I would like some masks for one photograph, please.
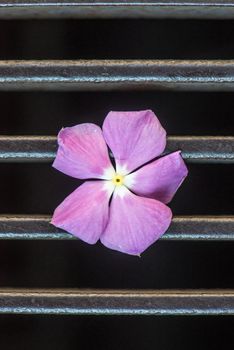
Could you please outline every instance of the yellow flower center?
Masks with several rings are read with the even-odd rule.
[[[112,182],[113,182],[115,186],[121,186],[123,184],[124,180],[124,176],[117,174],[112,178]]]

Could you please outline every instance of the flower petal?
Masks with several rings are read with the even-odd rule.
[[[85,123],[72,127],[68,127],[61,130],[58,135],[58,141],[59,147],[56,158],[53,164],[53,167],[62,172],[73,177],[82,179],[93,178],[110,179],[114,173],[114,169],[110,161],[106,144],[102,134],[102,131],[100,127],[91,123]]]
[[[155,114],[150,110],[144,110],[146,111],[126,112],[110,112],[105,119],[103,126],[103,135],[115,158],[116,162],[117,171],[123,175],[127,174],[142,165],[151,160],[162,153],[165,147],[166,141],[166,133]]]
[[[103,244],[109,248],[133,255],[139,255],[153,243],[162,236],[169,226],[172,216],[171,209],[164,204],[156,200],[137,196],[128,190],[125,186],[115,189],[110,208],[110,218],[106,228],[100,239]]]
[[[51,223],[55,226],[65,230],[86,242],[92,244],[96,243],[100,236],[103,232],[107,224],[109,215],[109,200],[115,186],[111,187],[111,181],[87,181],[79,187],[64,200],[55,210]]]
[[[178,188],[182,183],[188,173],[187,168],[180,154],[180,151],[178,151],[173,153],[159,159],[149,164],[144,166],[135,172],[130,174],[125,177],[124,184],[134,192],[139,195],[146,197],[154,198],[164,203],[167,203],[171,201]]]

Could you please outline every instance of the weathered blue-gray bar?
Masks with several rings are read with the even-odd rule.
[[[0,61],[0,90],[109,90],[137,90],[154,89],[199,90],[234,91],[234,60],[75,60],[71,61],[67,60],[45,60],[37,61],[23,60],[19,61]]]
[[[161,0],[159,1],[151,0],[77,0],[67,1],[69,0],[15,0],[7,1],[5,0],[0,2],[0,18],[4,19],[21,18],[74,18],[186,18],[209,18],[230,19],[234,18],[234,4],[233,0],[219,0],[215,1],[209,0],[191,0],[187,1],[183,0]]]
[[[180,241],[185,240],[193,240],[198,241],[202,240],[207,241],[234,241],[234,216],[175,216],[167,232],[162,236],[161,240],[176,240]],[[0,239],[38,240],[65,240],[76,239],[71,235],[57,228],[50,224],[50,216],[0,216]]]
[[[0,290],[0,313],[5,314],[39,314],[62,315],[157,315],[161,316],[168,315],[174,315],[181,316],[188,315],[192,316],[201,315],[234,315],[234,290],[201,290],[175,291],[171,290],[163,291],[133,291],[135,290],[127,291],[79,290],[19,290]]]
[[[168,136],[167,145],[165,153],[169,153],[174,151],[181,150],[183,158],[187,161],[192,162],[210,162],[219,163],[226,162],[234,163],[234,136],[229,136]],[[11,162],[16,161],[26,162],[24,161],[52,161],[55,156],[57,148],[56,136],[0,136],[0,162],[9,161]]]

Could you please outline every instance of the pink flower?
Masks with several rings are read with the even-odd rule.
[[[66,174],[79,179],[100,179],[86,181],[72,193],[56,208],[52,220],[52,224],[69,232],[89,244],[95,244],[99,239],[106,247],[133,255],[139,255],[152,244],[162,236],[169,226],[172,218],[172,212],[166,204],[170,201],[187,174],[187,169],[179,151],[170,154],[146,164],[158,156],[164,151],[166,143],[166,133],[154,113],[150,110],[134,112],[110,112],[105,119],[102,131],[99,126],[89,123],[82,124],[62,129],[59,133],[58,140],[59,147],[53,167]],[[115,170],[109,158],[107,144],[115,159]]]

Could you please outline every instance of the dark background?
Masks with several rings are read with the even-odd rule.
[[[109,250],[100,245],[90,246],[78,241],[0,241],[0,287],[67,288],[165,289],[170,288],[234,288],[234,244],[230,242],[172,242],[160,241],[145,252],[141,259]],[[0,59],[215,59],[234,59],[234,21],[161,20],[82,20],[52,21],[0,21]],[[156,113],[169,135],[234,135],[234,94],[230,92],[170,92],[166,91],[84,92],[51,92],[0,92],[1,118],[0,134],[9,135],[54,135],[64,126],[69,126],[84,122],[94,122],[101,125],[108,110],[137,110],[150,108]],[[234,345],[233,335],[234,317],[182,317],[74,316],[12,316],[0,315],[0,349],[46,349],[155,349],[159,350],[176,349],[231,349]],[[79,185],[79,181],[68,177],[52,169],[50,164],[0,164],[0,213],[21,214],[51,214],[56,206],[73,190]],[[234,165],[189,164],[189,175],[170,205],[175,215],[233,215],[233,177]]]

